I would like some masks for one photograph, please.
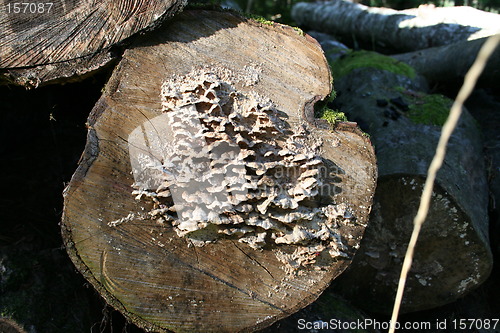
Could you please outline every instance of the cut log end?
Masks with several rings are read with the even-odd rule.
[[[147,41],[126,52],[89,119],[90,128],[86,150],[81,163],[65,193],[63,235],[70,255],[79,269],[109,302],[141,327],[157,330],[237,331],[261,328],[302,308],[315,300],[329,283],[347,267],[357,248],[367,222],[375,185],[376,169],[373,150],[367,138],[353,131],[317,129],[303,117],[305,104],[316,96],[326,97],[331,89],[328,65],[318,44],[287,27],[278,25],[268,26],[227,13],[204,11],[186,11],[173,20],[176,30],[159,30],[155,42]],[[230,46],[238,50],[228,55],[225,51]]]
[[[464,295],[487,279],[491,270],[492,256],[487,243],[486,236],[481,234],[464,210],[454,201],[453,197],[436,184],[434,190],[428,216],[421,232],[408,278],[401,312],[412,312],[447,304]],[[398,283],[401,266],[405,256],[407,243],[413,229],[413,223],[425,180],[422,176],[410,175],[382,176],[378,182],[370,224],[366,231],[363,244],[352,264],[352,271],[348,272],[339,287],[346,284],[350,286],[349,294],[354,302],[383,313],[390,313]],[[370,293],[371,297],[365,298],[366,293]]]

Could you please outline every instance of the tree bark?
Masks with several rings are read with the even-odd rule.
[[[485,90],[477,89],[466,102],[468,108],[481,127],[482,133],[484,140],[484,150],[486,158],[486,169],[488,173],[489,190],[490,198],[490,236],[492,240],[493,250],[500,256],[500,160],[500,133],[498,129],[500,125],[500,102],[498,98],[492,95]]]
[[[24,3],[0,2],[0,70],[0,78],[7,82],[35,87],[42,83],[91,72],[109,62],[115,55],[109,52],[109,47],[122,41],[137,32],[153,26],[159,18],[164,19],[172,16],[187,3],[183,0],[155,1],[133,1],[127,0],[98,2],[90,1],[71,0],[54,2]]]
[[[329,68],[319,45],[311,38],[283,25],[259,23],[229,13],[197,10],[183,12],[167,25],[126,51],[89,118],[88,142],[79,166],[66,190],[62,232],[70,256],[78,268],[108,302],[141,327],[157,331],[247,331],[264,327],[304,307],[316,299],[328,284],[348,266],[363,234],[375,185],[376,169],[374,155],[369,140],[356,129],[331,131],[313,118],[314,103],[328,95],[332,86]],[[181,150],[179,142],[189,142],[191,152],[205,151],[199,155],[190,155],[182,161],[196,160],[202,165],[207,152],[203,146],[210,143],[210,163],[224,176],[215,183],[224,186],[215,193],[210,185],[200,194],[204,179],[215,179],[214,172],[178,175],[160,190],[153,182],[180,171],[169,166]],[[190,116],[177,117],[170,129],[162,119],[188,111],[206,113],[199,117],[219,129],[196,131],[207,141],[188,141],[185,132],[202,126]],[[318,228],[331,220],[320,219],[328,209],[342,211],[334,225],[321,229],[327,238],[315,240]],[[209,206],[223,204],[230,198],[233,206],[224,210],[205,211]],[[301,190],[292,194],[272,194],[280,188]],[[244,168],[234,162],[240,158],[230,154],[235,151],[244,158]],[[282,162],[285,157],[299,164],[295,169]],[[229,169],[246,178],[246,182],[234,175],[229,183]],[[318,167],[302,168],[317,163],[325,166],[321,176]],[[217,157],[215,144],[227,148]],[[175,129],[189,121],[191,128]],[[211,194],[214,198],[204,207],[204,202]],[[187,191],[190,184],[196,184],[194,192]],[[227,153],[232,157],[219,163]],[[206,218],[214,211],[218,217]],[[267,187],[252,188],[256,183]],[[158,168],[146,169],[156,163]]]
[[[26,331],[15,321],[8,318],[0,317],[0,331],[4,333],[25,333]]]
[[[366,45],[365,49],[378,49],[391,50],[397,52],[406,52],[424,49],[437,46],[452,44],[461,41],[476,39],[500,33],[499,21],[500,15],[481,11],[470,7],[454,7],[436,8],[432,6],[422,6],[417,9],[413,9],[398,11],[386,8],[373,8],[343,0],[335,0],[327,2],[299,3],[292,8],[292,17],[299,25],[315,30],[332,34],[353,44],[353,39]]]
[[[360,249],[346,273],[335,282],[336,290],[362,308],[377,312],[390,313],[398,283],[401,266],[413,227],[413,219],[416,214],[429,165],[439,138],[441,127],[433,124],[417,123],[409,118],[419,119],[419,115],[447,113],[451,103],[443,105],[436,104],[432,107],[428,96],[420,90],[426,88],[414,78],[371,67],[366,61],[361,59],[364,66],[354,69],[343,76],[334,78],[337,94],[336,105],[351,120],[358,121],[370,135],[376,149],[379,171],[378,181],[371,218]],[[462,118],[449,143],[444,163],[437,176],[428,216],[419,237],[411,270],[408,277],[402,308],[403,313],[432,308],[452,302],[485,281],[492,269],[492,256],[488,242],[487,185],[480,134],[473,118],[465,109]],[[341,67],[346,58],[332,65],[333,69]]]
[[[394,55],[393,58],[408,64],[428,80],[435,83],[438,82],[447,83],[452,82],[462,84],[465,75],[472,65],[475,60],[480,49],[487,38],[482,38],[471,41],[465,41],[443,46],[426,49],[403,54]],[[489,59],[479,81],[483,86],[488,86],[495,88],[500,79],[500,47],[497,47]]]

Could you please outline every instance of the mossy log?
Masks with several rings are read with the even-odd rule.
[[[429,164],[434,154],[442,125],[446,118],[452,101],[442,96],[424,94],[426,85],[408,68],[389,57],[363,52],[355,53],[343,57],[332,65],[335,72],[344,74],[335,76],[337,94],[336,104],[350,119],[359,122],[370,135],[376,151],[379,170],[379,178],[369,225],[359,251],[348,270],[340,279],[335,281],[338,291],[361,307],[375,311],[389,313],[392,308],[402,263],[413,226],[413,220],[418,207]],[[475,121],[465,109],[463,116],[449,143],[444,163],[437,176],[429,213],[419,238],[402,305],[402,312],[422,310],[439,306],[455,300],[483,282],[488,276],[492,267],[492,257],[488,240],[488,192],[480,133]]]
[[[111,1],[70,0],[51,2],[14,2],[4,1],[0,2],[0,70],[0,81],[32,87],[55,80],[60,82],[69,78],[90,73],[110,62],[116,56],[109,48],[137,32],[153,26],[157,22],[172,16],[186,4],[186,0],[148,1],[117,0]]]
[[[471,41],[465,41],[443,46],[430,48],[413,52],[395,55],[392,57],[409,65],[422,75],[429,81],[433,83],[458,84],[462,84],[465,75],[475,60],[480,49],[487,38],[482,38]],[[500,79],[500,47],[497,47],[493,54],[491,55],[483,72],[478,83],[495,89],[497,83]]]
[[[125,52],[88,120],[89,130],[87,144],[79,166],[65,192],[62,232],[70,256],[78,268],[108,302],[142,328],[157,331],[247,331],[264,327],[312,303],[321,293],[350,263],[366,226],[376,179],[375,158],[369,139],[353,126],[333,131],[323,123],[314,119],[314,103],[326,97],[331,91],[331,76],[321,48],[313,39],[287,26],[257,22],[225,12],[194,10],[178,14],[172,21]]]
[[[367,45],[366,49],[378,48],[395,52],[408,52],[438,46],[452,44],[457,42],[476,39],[500,33],[499,21],[500,15],[481,11],[470,7],[449,7],[437,8],[432,5],[421,6],[417,9],[411,9],[399,11],[387,8],[369,7],[346,0],[334,0],[326,2],[297,3],[292,9],[292,17],[301,26],[311,29],[331,34],[351,44],[358,42]]]

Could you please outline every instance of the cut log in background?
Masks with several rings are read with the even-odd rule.
[[[22,2],[0,1],[0,80],[29,87],[35,87],[46,82],[62,80],[92,72],[108,63],[117,56],[109,48],[137,32],[153,26],[157,20],[161,21],[172,16],[186,5],[185,0],[152,1],[131,1],[127,0],[107,1],[70,0],[51,2]]]
[[[438,47],[429,48],[408,53],[394,55],[393,58],[403,62],[414,68],[418,73],[422,75],[430,82],[447,84],[452,86],[461,85],[464,77],[476,58],[477,54],[487,38],[485,38],[469,41],[464,41]],[[495,51],[490,57],[483,72],[480,77],[478,84],[491,89],[499,89],[497,84],[500,80],[500,48],[497,47]],[[500,23],[500,15],[498,19]]]
[[[376,173],[375,159],[369,140],[354,128],[333,131],[315,127],[318,123],[313,118],[314,101],[327,97],[331,89],[328,65],[318,44],[312,39],[286,26],[261,24],[228,13],[200,11],[186,11],[178,16],[169,24],[126,51],[89,118],[88,142],[80,164],[66,191],[62,231],[69,254],[79,269],[108,302],[141,327],[154,330],[239,331],[263,327],[298,310],[315,300],[331,281],[347,267],[362,236],[367,220],[374,189]],[[331,259],[320,256],[321,263],[291,274],[275,254],[282,250],[286,257],[294,252],[295,245],[266,246],[260,251],[231,239],[223,239],[200,248],[190,247],[186,239],[178,237],[171,227],[143,218],[152,205],[134,199],[132,186],[134,182],[127,139],[134,129],[153,124],[153,119],[162,115],[161,88],[165,81],[188,76],[195,70],[223,75],[233,84],[236,90],[233,96],[257,94],[270,99],[285,118],[287,126],[296,133],[306,129],[308,144],[322,140],[321,155],[335,170],[335,175],[330,175],[327,184],[339,190],[326,199],[346,204],[354,216],[344,216],[347,224],[339,223],[339,236],[346,245],[346,256]]]
[[[500,15],[481,11],[470,7],[450,7],[436,8],[432,6],[422,6],[417,9],[411,9],[399,11],[387,8],[381,8],[369,7],[344,0],[335,0],[326,2],[298,3],[292,7],[292,16],[299,26],[335,35],[344,40],[348,40],[351,45],[353,40],[363,44],[365,49],[382,49],[386,52],[407,52],[469,40],[476,39],[500,33],[499,19]]]
[[[413,219],[416,214],[428,167],[435,151],[441,129],[440,124],[432,124],[439,119],[443,124],[452,101],[436,96],[430,98],[426,93],[427,85],[424,79],[415,75],[408,67],[388,57],[371,53],[362,52],[345,55],[339,60],[332,54],[346,52],[331,43],[329,48],[325,36],[320,36],[328,55],[337,60],[332,63],[338,96],[333,103],[352,120],[359,122],[370,135],[376,151],[379,171],[378,183],[369,224],[359,251],[345,274],[334,282],[336,290],[362,308],[387,313],[391,311],[398,282],[401,266],[413,227]],[[450,141],[444,163],[437,177],[429,213],[419,238],[402,305],[402,312],[417,311],[436,307],[452,302],[478,286],[488,277],[492,267],[492,258],[488,237],[488,189],[484,164],[481,136],[475,121],[465,109],[461,120]]]

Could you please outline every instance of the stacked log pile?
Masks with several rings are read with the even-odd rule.
[[[458,86],[486,36],[499,33],[498,15],[467,8],[436,8],[431,5],[404,11],[368,7],[340,0],[323,3],[298,3],[293,10],[294,19],[303,27],[323,31],[310,33],[321,45],[298,29],[263,20],[256,21],[231,12],[201,8],[182,11],[186,1],[121,1],[66,1],[37,7],[36,12],[4,4],[0,17],[0,65],[0,84],[15,84],[47,94],[52,134],[59,99],[40,86],[78,81],[107,69],[93,94],[102,94],[87,118],[87,143],[77,169],[63,194],[62,240],[69,255],[44,250],[27,261],[35,266],[71,261],[109,306],[146,331],[248,331],[265,329],[269,332],[324,328],[332,323],[365,321],[368,316],[353,308],[350,302],[370,313],[390,313],[401,266],[428,166],[452,100],[430,91],[447,86],[448,93]],[[492,253],[489,243],[498,241],[500,231],[497,114],[498,102],[494,98],[500,65],[500,49],[496,50],[479,84],[484,89],[476,92],[451,140],[446,159],[436,183],[430,213],[420,236],[403,303],[403,313],[435,308],[467,295],[487,280],[500,247]],[[19,310],[28,290],[35,290],[37,301],[24,301],[27,305],[42,304],[39,287],[56,273],[46,268],[30,274],[18,273],[16,266],[36,245],[16,247],[30,236],[6,246],[11,236],[0,236],[0,271],[6,272],[0,281],[0,322],[18,329],[46,330]],[[75,324],[61,315],[60,327],[85,327],[92,316],[85,292],[74,293],[82,301],[67,313],[85,312],[85,318]],[[14,194],[29,186],[10,177]],[[53,281],[63,281],[72,269],[68,264]],[[15,291],[17,276],[24,275],[22,287]],[[359,51],[360,47],[392,54],[386,57],[373,51]],[[331,33],[357,51],[333,39]],[[29,221],[37,206],[27,211]],[[452,18],[465,13],[467,20]],[[34,184],[46,184],[39,176]]]

